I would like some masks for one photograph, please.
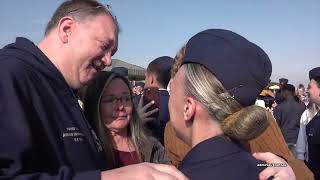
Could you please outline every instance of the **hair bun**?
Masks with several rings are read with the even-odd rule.
[[[230,115],[222,121],[222,122],[221,126],[223,131],[227,136],[237,140],[244,141],[250,140],[255,138],[257,137],[264,132],[269,125],[267,113],[266,109],[255,105],[251,105],[251,106],[246,107]]]

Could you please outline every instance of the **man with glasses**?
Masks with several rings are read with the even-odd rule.
[[[60,5],[47,25],[43,40],[37,45],[25,38],[17,38],[15,43],[5,46],[0,52],[0,112],[1,116],[0,125],[0,178],[15,179],[126,179],[130,178],[147,179],[159,178],[170,179],[186,179],[181,173],[171,166],[146,163],[133,165],[118,169],[106,171],[106,162],[102,158],[102,149],[99,141],[87,122],[77,101],[74,91],[86,84],[94,77],[97,72],[111,65],[111,57],[117,50],[119,28],[116,20],[105,6],[93,0],[69,0]]]
[[[58,7],[47,26],[43,40],[37,45],[25,38],[17,38],[16,42],[7,46],[0,50],[0,130],[0,179],[115,179],[162,179],[166,180],[187,178],[172,166],[147,163],[132,165],[117,169],[104,171],[107,163],[101,158],[102,149],[99,141],[87,122],[77,101],[74,91],[86,84],[94,77],[96,73],[105,67],[111,65],[111,56],[116,52],[119,28],[116,20],[105,6],[93,0],[68,0]],[[268,172],[272,174],[289,174],[278,168]],[[260,159],[268,160],[274,160],[274,157],[261,155]]]

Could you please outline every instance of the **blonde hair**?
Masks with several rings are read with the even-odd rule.
[[[185,68],[185,80],[184,84],[185,88],[185,95],[192,97],[201,103],[206,109],[210,117],[220,123],[222,131],[229,137],[242,141],[250,140],[258,136],[267,128],[269,124],[268,122],[267,113],[265,109],[254,105],[246,107],[242,107],[227,91],[220,82],[208,69],[203,66],[199,64],[187,63],[189,64],[184,64],[183,68]]]
[[[184,45],[178,52],[175,57],[174,60],[175,60],[173,65],[172,66],[170,74],[171,72],[171,78],[173,78],[178,71],[182,63],[183,58],[185,53],[186,46]]]

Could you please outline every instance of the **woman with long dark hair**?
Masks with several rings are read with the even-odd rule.
[[[90,123],[97,134],[101,142],[101,147],[103,150],[109,170],[110,169],[142,162],[150,162],[166,164],[170,164],[169,158],[168,158],[162,145],[156,139],[146,135],[142,123],[142,121],[138,115],[132,99],[133,97],[130,84],[127,78],[116,73],[104,72],[100,72],[97,76],[87,88],[86,91],[84,101],[84,113],[87,119]]]

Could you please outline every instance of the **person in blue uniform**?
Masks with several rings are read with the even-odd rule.
[[[307,164],[310,169],[313,173],[315,177],[316,180],[320,180],[320,113],[318,112],[313,118],[306,126],[306,132],[308,144],[308,156],[309,160]],[[308,92],[310,97],[310,101],[316,103],[319,107],[320,103],[320,67],[317,67],[309,71],[309,77],[310,81],[308,87]]]
[[[288,146],[288,147],[295,156],[296,154],[295,149],[299,131],[300,123],[300,119],[302,114],[306,108],[306,107],[303,102],[302,104],[296,95],[295,92],[295,87],[291,84],[284,84],[281,89],[284,100],[274,108],[273,114]]]
[[[235,33],[227,30],[217,29],[208,29],[197,34],[190,39],[186,45],[185,54],[182,61],[182,65],[173,79],[170,84],[170,97],[169,102],[170,120],[178,137],[192,147],[180,164],[179,169],[192,180],[219,179],[229,180],[234,179],[258,179],[260,173],[264,168],[263,162],[257,160],[240,145],[240,141],[246,141],[259,135],[268,127],[267,114],[265,109],[261,107],[253,105],[256,99],[265,86],[268,84],[272,69],[270,60],[261,48]]]
[[[169,120],[169,112],[168,108],[169,94],[166,88],[167,88],[169,82],[171,78],[170,73],[172,65],[173,65],[174,59],[168,56],[162,56],[157,58],[150,62],[146,70],[145,88],[158,88],[159,105],[159,109],[158,113],[155,113],[151,116],[155,115],[155,119],[146,123],[146,127],[151,130],[153,136],[157,138],[164,145],[164,130],[166,125]]]
[[[118,33],[119,29],[116,20],[105,6],[93,0],[68,0],[60,5],[47,25],[45,36],[38,46],[26,38],[17,38],[15,43],[6,46],[0,50],[0,112],[1,116],[0,123],[0,179],[104,179],[127,179],[133,177],[139,177],[139,179],[150,179],[155,176],[160,179],[164,177],[171,179],[186,179],[180,172],[170,166],[146,163],[113,170],[105,171],[107,162],[101,155],[102,150],[99,141],[87,122],[77,101],[74,91],[87,83],[103,68],[111,65],[111,56],[117,51]]]

